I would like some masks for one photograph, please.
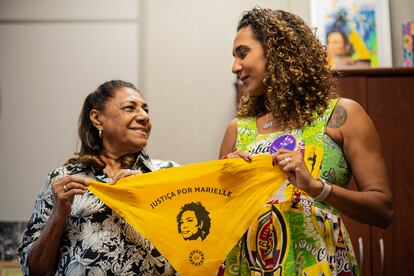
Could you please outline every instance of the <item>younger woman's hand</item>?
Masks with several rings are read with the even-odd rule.
[[[319,194],[323,185],[320,181],[314,179],[306,166],[301,152],[297,151],[292,151],[284,149],[279,149],[276,153],[272,154],[273,165],[277,165],[287,174],[289,182],[296,186],[299,189],[307,193],[312,196],[315,196]]]
[[[134,175],[141,174],[143,173],[139,170],[126,169],[122,169],[117,175],[115,175],[113,179],[111,184],[115,184],[119,179]]]

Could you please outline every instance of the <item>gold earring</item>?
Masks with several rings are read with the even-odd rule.
[[[102,138],[102,131],[103,130],[99,129],[99,137]]]

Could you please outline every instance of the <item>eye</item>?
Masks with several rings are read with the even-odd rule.
[[[239,59],[244,59],[247,55],[249,52],[249,48],[245,47],[241,47],[237,49],[237,57],[241,58]]]
[[[248,51],[246,50],[241,50],[239,53],[239,57],[242,59],[244,59],[247,55]]]
[[[147,104],[143,104],[142,108],[148,115],[149,111],[149,108]]]
[[[132,105],[127,105],[129,106],[125,106],[123,109],[127,111],[131,111],[131,112],[135,110],[135,107]]]

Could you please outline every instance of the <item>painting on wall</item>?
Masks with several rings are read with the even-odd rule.
[[[21,269],[20,270],[20,265],[18,261],[10,261],[4,262],[0,261],[0,276],[23,276],[23,273]]]
[[[0,221],[0,261],[12,261],[17,260],[17,250],[20,245],[22,241],[23,234],[26,228],[27,222],[19,221]]]
[[[311,0],[311,23],[316,29],[316,33],[327,49],[330,67],[339,69],[348,68],[392,67],[392,60],[388,0]]]
[[[403,23],[403,67],[414,67],[414,21],[410,21],[412,22]]]

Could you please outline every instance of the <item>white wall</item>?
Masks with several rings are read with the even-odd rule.
[[[205,1],[183,0],[142,0],[141,15],[143,29],[141,33],[143,52],[141,62],[142,89],[150,106],[150,114],[153,121],[153,128],[148,149],[151,155],[163,159],[171,159],[183,164],[208,160],[217,158],[221,140],[228,122],[234,117],[236,96],[233,84],[236,79],[231,72],[232,56],[232,44],[238,22],[243,12],[257,5],[266,8],[293,10],[305,19],[309,18],[307,1],[241,0],[213,0]]]
[[[97,0],[93,1],[21,0],[0,0],[0,7],[0,192],[0,220],[28,219],[34,204],[34,200],[44,183],[48,172],[59,166],[72,155],[76,148],[76,130],[78,117],[84,97],[103,82],[112,79],[123,79],[138,84],[138,9],[136,1]]]

